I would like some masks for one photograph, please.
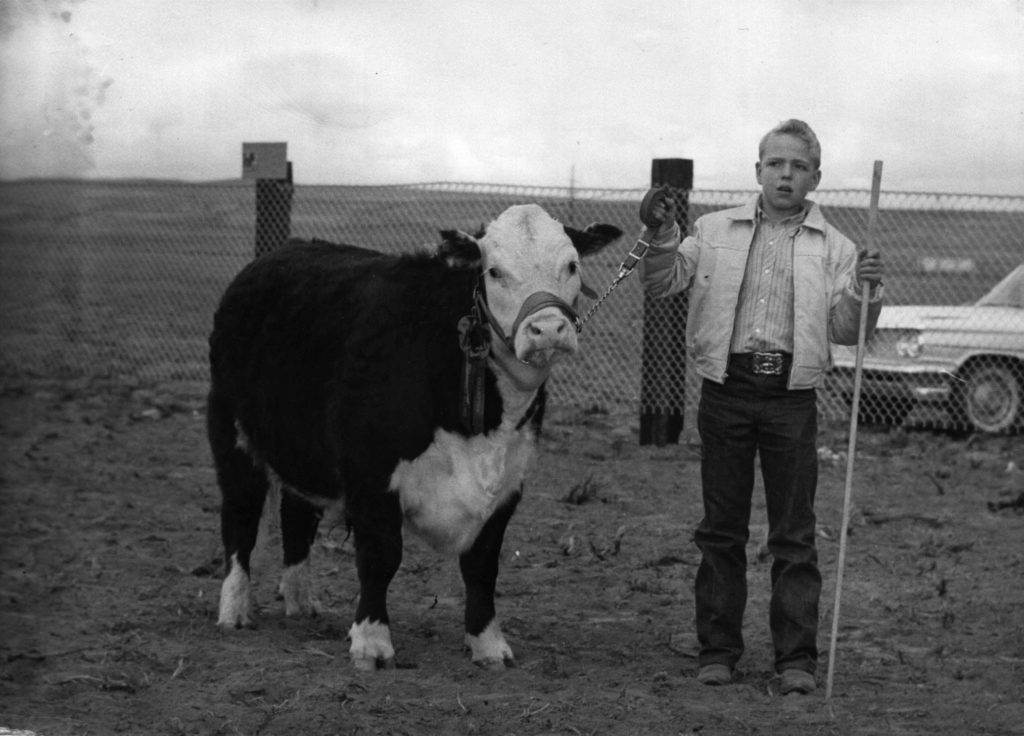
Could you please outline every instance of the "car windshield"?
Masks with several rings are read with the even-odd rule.
[[[1006,306],[1024,309],[1024,264],[1021,264],[996,285],[984,296],[975,303],[979,306]]]

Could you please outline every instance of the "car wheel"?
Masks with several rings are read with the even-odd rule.
[[[980,364],[976,363],[960,376],[961,382],[958,394],[958,408],[965,422],[978,431],[988,433],[1001,433],[1012,429],[1022,418],[1021,408],[1024,403],[1024,391],[1021,368],[1008,363]]]

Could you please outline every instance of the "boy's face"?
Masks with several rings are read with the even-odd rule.
[[[762,187],[762,207],[770,217],[797,213],[803,205],[807,193],[815,189],[820,181],[821,173],[810,156],[807,145],[797,137],[787,134],[772,135],[766,142],[762,158],[755,166],[758,184]]]

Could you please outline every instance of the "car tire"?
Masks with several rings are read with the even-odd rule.
[[[960,382],[957,394],[957,412],[962,421],[975,431],[992,434],[1005,433],[1019,426],[1024,416],[1024,368],[1017,364],[1009,362],[974,362],[959,375]]]

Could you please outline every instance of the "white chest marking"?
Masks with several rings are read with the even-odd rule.
[[[437,429],[433,442],[420,456],[411,461],[400,461],[391,476],[390,489],[398,493],[407,526],[439,551],[462,552],[472,545],[483,525],[500,505],[518,490],[533,456],[535,435],[530,428],[517,429],[504,425],[489,434],[467,437]]]

